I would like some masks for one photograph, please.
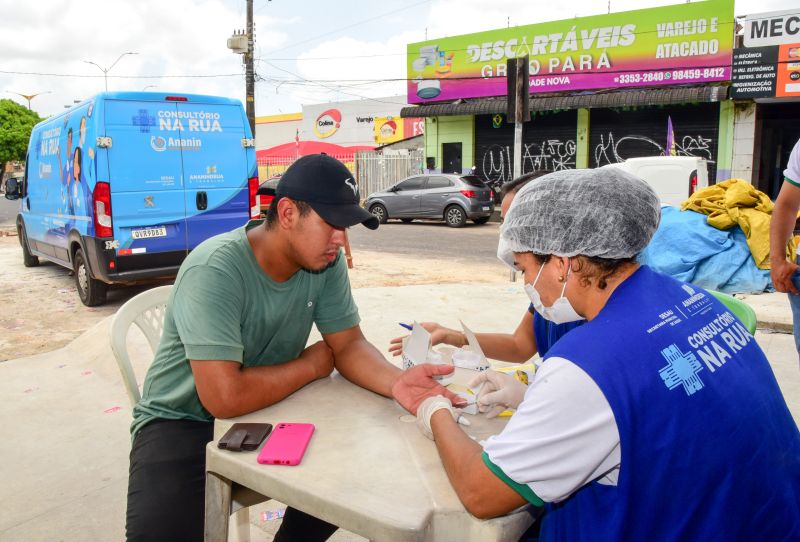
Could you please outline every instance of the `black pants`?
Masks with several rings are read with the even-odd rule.
[[[127,541],[203,542],[205,486],[205,446],[213,437],[213,423],[182,420],[156,420],[146,425],[135,437],[130,457],[126,528]],[[274,540],[282,542],[307,541],[324,541],[333,534],[337,527],[289,507]]]

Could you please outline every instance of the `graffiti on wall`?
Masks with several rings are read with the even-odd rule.
[[[556,171],[576,168],[576,144],[574,140],[545,139],[539,142],[522,145],[522,173],[528,173],[542,171]],[[485,148],[483,155],[479,159],[479,172],[484,178],[501,184],[511,180],[513,176],[513,146],[505,146],[493,144]]]
[[[665,147],[645,135],[628,135],[621,137],[616,137],[612,131],[605,135],[601,133],[599,142],[594,149],[594,163],[598,166],[621,162],[633,157],[650,156],[660,156],[665,155]],[[712,139],[699,135],[693,136],[687,135],[675,142],[676,156],[695,156],[712,161]]]

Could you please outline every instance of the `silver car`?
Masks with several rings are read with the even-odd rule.
[[[404,222],[410,222],[414,219],[442,219],[451,227],[462,227],[468,218],[476,224],[486,224],[494,210],[494,205],[491,189],[475,175],[437,174],[425,174],[411,176],[397,183],[386,190],[369,194],[364,206],[383,224],[389,219],[400,219]]]

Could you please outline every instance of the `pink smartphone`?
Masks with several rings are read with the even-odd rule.
[[[258,463],[263,464],[290,465],[299,465],[315,429],[314,425],[309,423],[277,423],[260,452],[257,459]]]

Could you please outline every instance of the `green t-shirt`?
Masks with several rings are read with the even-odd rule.
[[[274,282],[258,264],[246,236],[246,230],[264,223],[257,221],[203,242],[187,257],[179,271],[166,308],[163,334],[153,362],[146,375],[141,401],[134,407],[131,431],[133,436],[146,424],[156,418],[210,421],[212,417],[199,400],[189,360],[229,360],[242,363],[244,367],[281,364],[297,358],[305,348],[313,323],[322,334],[339,332],[357,325],[360,320],[351,292],[344,259],[340,254],[331,266],[320,272],[301,270],[283,283]]]

